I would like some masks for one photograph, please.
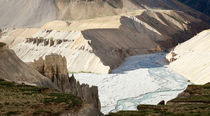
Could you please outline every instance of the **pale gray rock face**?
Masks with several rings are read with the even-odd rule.
[[[32,67],[33,67],[43,75],[49,78],[61,91],[66,93],[70,93],[74,95],[82,98],[85,102],[89,104],[93,104],[94,106],[95,107],[100,110],[100,103],[98,95],[98,88],[95,86],[89,87],[89,85],[85,84],[80,85],[80,83],[76,81],[76,80],[73,75],[69,78],[68,73],[67,67],[66,58],[56,54],[50,54],[52,55],[47,55],[44,60],[41,58],[36,61],[33,62],[35,63],[30,63]]]

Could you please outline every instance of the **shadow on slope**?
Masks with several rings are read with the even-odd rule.
[[[82,32],[84,38],[92,41],[88,44],[93,48],[93,53],[97,55],[100,58],[104,65],[112,67],[111,68],[111,70],[115,68],[121,64],[127,56],[130,56],[138,54],[144,54],[153,53],[159,51],[161,51],[161,47],[160,49],[158,49],[158,45],[151,39],[155,39],[160,38],[162,37],[154,31],[149,29],[143,24],[139,23],[134,20],[130,19],[126,17],[122,17],[121,19],[121,23],[124,23],[117,29],[112,28],[108,29],[91,29],[83,31]]]
[[[122,16],[120,20],[121,24],[120,28],[113,29],[115,28],[105,29],[90,29],[82,31],[82,33],[85,39],[90,40],[89,44],[93,49],[93,53],[100,58],[105,66],[110,66],[110,71],[116,68],[124,61],[126,57],[135,55],[140,54],[149,54],[164,51],[175,46],[176,45],[187,40],[202,30],[209,27],[205,22],[199,22],[195,19],[187,15],[183,15],[183,13],[175,12],[176,16],[172,16],[173,14],[161,12],[146,11],[139,16],[133,17],[128,17]],[[190,23],[183,22],[189,20]],[[158,21],[154,16],[158,17]]]
[[[196,34],[202,31],[203,30],[208,29],[210,26],[208,23],[201,21],[199,21],[188,15],[182,12],[176,11],[168,13],[163,13],[150,11],[146,11],[141,14],[142,15],[137,16],[138,19],[146,23],[152,27],[160,32],[164,39],[165,40],[159,41],[156,40],[159,45],[160,43],[160,46],[163,46],[168,49],[169,48],[171,48],[175,46],[179,43],[181,43],[191,38]]]
[[[128,57],[123,64],[116,69],[111,72],[114,73],[119,73],[121,74],[126,72],[129,71],[141,69],[159,68],[163,67],[168,64],[168,62],[165,57],[166,55],[166,53],[157,53],[153,54],[141,55]]]

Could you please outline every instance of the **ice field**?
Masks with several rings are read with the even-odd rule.
[[[85,83],[91,86],[93,85],[98,86],[99,92],[99,96],[101,103],[101,111],[106,114],[110,112],[115,112],[121,110],[137,110],[137,105],[142,104],[157,104],[163,100],[167,101],[172,99],[176,97],[180,93],[185,90],[188,84],[187,79],[186,79],[175,72],[168,68],[167,62],[165,59],[165,53],[157,53],[155,54],[141,55],[128,57],[122,65],[116,69],[110,74],[99,74],[83,73],[79,73],[75,74],[76,79],[81,83]]]

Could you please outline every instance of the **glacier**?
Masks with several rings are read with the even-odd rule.
[[[76,79],[81,83],[88,84],[91,86],[98,86],[99,94],[99,98],[101,102],[101,110],[104,114],[108,114],[110,112],[116,112],[122,110],[137,110],[137,106],[140,104],[150,104],[155,105],[159,103],[159,102],[163,100],[166,102],[177,97],[178,94],[185,90],[189,83],[187,79],[180,75],[175,72],[168,67],[168,63],[166,59],[165,60],[166,53],[156,53],[152,54],[132,56],[128,57],[122,65],[117,68],[118,69],[113,70],[111,74],[102,74],[82,73],[78,73],[74,74]]]

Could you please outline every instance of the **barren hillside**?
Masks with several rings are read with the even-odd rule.
[[[101,17],[114,15],[128,12],[139,9],[158,9],[177,10],[182,11],[195,17],[200,18],[210,23],[210,18],[206,16],[201,13],[190,8],[184,5],[176,0],[0,0],[0,15],[1,13],[0,22],[0,27],[38,27],[50,21],[58,19],[61,20],[75,20],[88,19],[97,17]]]
[[[3,46],[1,42],[0,43],[0,79],[4,79],[18,83],[23,83],[31,85],[40,86],[48,87],[52,88],[56,88],[55,87],[51,82],[50,80],[43,76],[41,74],[31,67],[22,62],[16,55],[13,50],[8,49],[6,45]]]
[[[196,84],[204,84],[208,82],[210,82],[210,41],[210,30],[205,30],[197,35],[191,39],[183,43],[178,45],[167,57],[169,60],[173,58],[174,61],[170,64],[170,67],[187,78],[192,82]],[[171,55],[174,54],[173,56]]]
[[[47,23],[41,28],[27,28],[11,30],[7,30],[0,40],[8,44],[24,62],[31,62],[35,59],[54,53],[61,54],[67,58],[68,68],[70,72],[84,72],[107,73],[121,64],[127,56],[130,56],[138,54],[144,54],[158,52],[165,50],[174,46],[178,43],[186,40],[209,25],[206,23],[189,15],[179,11],[167,10],[137,10],[130,12],[121,14],[121,15],[110,16],[74,21],[70,23],[63,21],[55,21]]]
[[[174,0],[91,0],[40,0],[34,1],[28,0],[12,1],[2,0],[0,3],[0,13],[3,12],[2,16],[0,19],[0,27],[25,27],[23,28],[7,29],[3,29],[0,41],[7,43],[24,62],[31,62],[35,59],[54,53],[60,54],[66,57],[69,71],[72,72],[83,72],[108,73],[120,65],[126,57],[139,54],[145,54],[163,51],[189,39],[197,33],[205,29],[209,28],[209,24],[205,22],[208,21],[208,17]],[[25,28],[26,27],[34,27],[34,26],[38,28]],[[11,10],[7,8],[11,6]]]

